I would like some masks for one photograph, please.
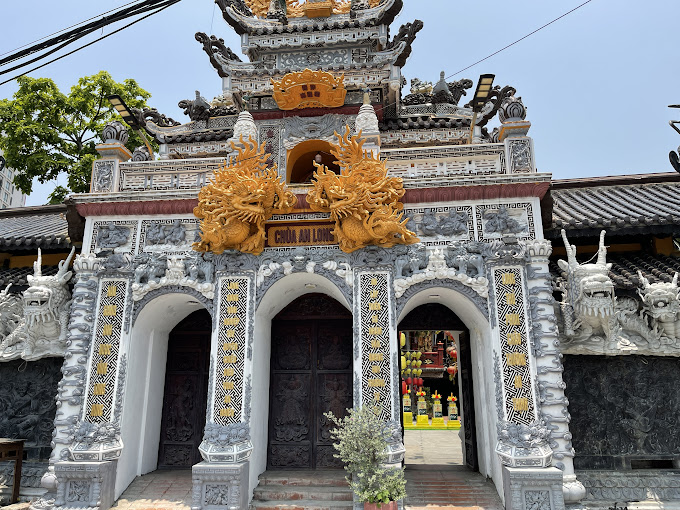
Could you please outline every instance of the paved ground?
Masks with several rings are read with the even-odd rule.
[[[406,449],[406,454],[405,461],[406,465],[416,464],[421,465],[463,465],[462,443],[459,434],[460,430],[406,430],[404,434],[404,442]]]
[[[458,432],[454,430],[434,431],[406,430],[404,439],[406,450],[406,472],[408,497],[405,502],[405,510],[502,510],[502,506],[493,483],[477,473],[470,472],[463,464],[461,442]],[[117,510],[189,510],[191,503],[191,470],[160,470],[137,478],[122,495],[113,508]]]
[[[119,510],[189,510],[191,503],[191,495],[192,479],[191,470],[159,470],[136,478],[112,508]]]

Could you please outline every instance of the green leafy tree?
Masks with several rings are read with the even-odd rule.
[[[105,70],[95,75],[80,78],[68,94],[62,93],[50,78],[18,77],[19,88],[12,99],[0,99],[0,145],[8,166],[15,170],[14,185],[27,195],[31,192],[34,177],[42,184],[55,179],[62,173],[68,176],[68,189],[58,185],[50,196],[50,203],[60,203],[69,192],[88,192],[93,162],[97,156],[95,145],[100,142],[99,136],[106,123],[120,118],[107,100],[108,95],[119,94],[131,108],[143,108],[151,95],[130,78],[118,84]],[[131,150],[143,144],[138,135],[131,131],[127,147]]]

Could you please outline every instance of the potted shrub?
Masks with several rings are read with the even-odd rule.
[[[386,423],[376,416],[369,406],[364,406],[359,409],[349,409],[345,418],[339,419],[330,412],[324,415],[336,425],[331,433],[336,451],[335,457],[343,462],[349,475],[347,479],[358,500],[364,503],[365,510],[379,509],[384,510],[396,510],[398,501],[406,496],[406,482],[402,468],[384,466],[390,430]]]

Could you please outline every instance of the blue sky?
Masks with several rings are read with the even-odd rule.
[[[667,154],[680,144],[680,138],[668,125],[669,120],[680,117],[680,111],[667,108],[669,104],[680,103],[680,67],[678,63],[678,28],[680,21],[680,2],[676,0],[593,0],[580,9],[498,55],[450,79],[469,78],[475,81],[481,73],[495,73],[497,85],[514,85],[527,107],[539,170],[560,178],[672,171]],[[52,78],[65,91],[81,77],[107,69],[115,79],[135,78],[152,96],[150,104],[178,121],[188,120],[177,106],[179,99],[192,98],[196,89],[209,99],[221,92],[221,81],[193,34],[200,30],[224,38],[227,45],[240,55],[240,39],[222,19],[212,0],[183,0],[169,9],[109,38],[32,74]],[[436,81],[443,69],[448,76],[510,43],[582,3],[583,0],[488,0],[484,3],[449,0],[404,0],[405,7],[391,28],[394,35],[401,24],[420,18],[426,24],[413,46],[413,52],[403,71],[405,77]],[[130,0],[60,0],[56,2],[25,0],[21,2],[1,2],[0,54],[70,25],[122,5]],[[26,205],[43,204],[55,183],[36,186]],[[14,82],[0,87],[0,97],[10,97],[16,89]]]

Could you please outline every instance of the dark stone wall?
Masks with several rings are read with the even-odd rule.
[[[680,359],[667,357],[621,356],[614,357],[569,355],[564,358],[564,379],[567,385],[565,392],[569,400],[568,408],[572,418],[570,425],[576,455],[574,462],[576,469],[621,469],[663,467],[671,467],[673,459],[680,459]]]
[[[61,367],[63,362],[63,358],[46,358],[41,360],[30,362],[19,360],[0,363],[0,437],[26,439],[25,450],[27,460],[48,460],[51,453],[51,443],[56,407],[57,386],[62,376]]]

